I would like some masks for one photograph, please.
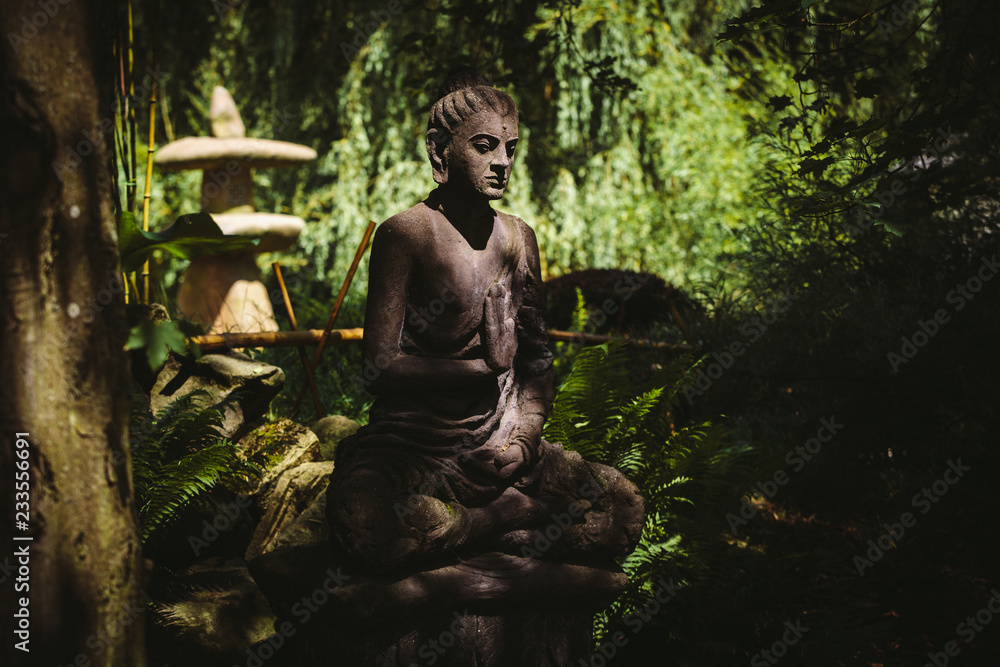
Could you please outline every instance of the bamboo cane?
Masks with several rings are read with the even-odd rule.
[[[316,385],[313,372],[306,354],[304,346],[300,345],[296,348],[305,371],[307,379],[313,398],[317,419],[321,419],[325,416],[320,399],[318,389]],[[283,277],[280,264],[275,262],[271,265],[275,273],[289,318],[291,327],[293,331],[298,331],[297,324],[290,298]]]
[[[158,65],[159,47],[158,12],[159,2],[154,2],[153,18],[154,26],[154,37],[153,64],[154,76],[151,88],[151,95],[149,103],[149,125],[146,168],[143,202],[143,230],[149,232],[149,212],[151,196],[151,185],[154,153],[155,153],[154,135],[155,125],[155,108],[157,96]],[[148,256],[144,263],[142,272],[143,302],[150,303],[149,286],[149,261]]]
[[[357,249],[352,263],[343,283],[326,326],[324,332],[332,331],[344,299],[369,242],[376,225],[375,221],[370,221],[368,226]],[[325,346],[326,333],[318,343],[314,356],[312,368],[314,372],[318,367],[319,360]],[[305,385],[300,390],[292,409],[291,414],[295,414],[300,406],[305,394]]]
[[[304,345],[317,345],[324,335],[324,330],[312,329],[292,332],[261,332],[222,334],[207,334],[191,337],[190,341],[198,346],[202,352],[206,352],[253,347],[269,348],[274,347],[290,347]],[[337,345],[361,341],[363,337],[363,328],[333,330],[327,333],[328,344]]]
[[[287,347],[318,344],[324,337],[325,330],[314,329],[291,332],[265,332],[222,334],[209,334],[191,337],[191,342],[197,344],[204,353],[226,349],[253,347]],[[698,351],[695,346],[651,341],[647,339],[623,338],[558,330],[548,330],[548,337],[551,341],[584,344],[599,344],[615,340],[619,340],[632,345],[675,351]],[[327,335],[328,344],[339,345],[363,341],[363,328],[331,330]]]

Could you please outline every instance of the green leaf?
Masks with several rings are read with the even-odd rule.
[[[817,177],[821,176],[826,167],[834,162],[836,158],[830,157],[821,159],[807,158],[801,161],[799,165],[799,173],[804,177],[808,176],[811,174]]]
[[[175,323],[171,321],[164,321],[156,323],[147,320],[142,322],[131,329],[129,338],[125,346],[125,350],[145,349],[150,367],[155,370],[162,368],[166,361],[168,350],[172,350],[179,354],[184,354],[187,350],[186,338]]]
[[[781,111],[791,105],[792,101],[790,97],[786,95],[779,96],[773,96],[769,98],[768,103],[776,112]]]
[[[123,212],[120,217],[119,230],[123,271],[127,273],[138,270],[154,249],[166,250],[176,257],[191,260],[203,255],[235,250],[255,246],[257,241],[243,236],[224,234],[209,214],[203,213],[183,215],[169,228],[161,232],[145,232],[137,226],[134,214]]]

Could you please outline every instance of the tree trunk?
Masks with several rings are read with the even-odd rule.
[[[58,0],[3,0],[0,5],[0,313],[0,505],[0,665],[95,665],[144,666],[144,602],[141,591],[142,563],[131,482],[127,438],[130,395],[124,344],[126,331],[108,159],[112,139],[114,83],[105,3]],[[21,523],[25,509],[29,517],[27,529]],[[30,489],[24,494],[24,477],[30,478]]]

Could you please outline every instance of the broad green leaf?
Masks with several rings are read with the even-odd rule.
[[[166,250],[176,257],[191,260],[205,254],[212,254],[255,246],[257,241],[241,236],[224,234],[209,214],[201,213],[180,216],[173,226],[160,232],[145,232],[138,227],[134,215],[126,212],[121,215],[119,229],[123,271],[127,273],[138,270],[154,249]]]
[[[129,338],[125,346],[125,350],[145,349],[149,364],[152,369],[157,370],[163,366],[167,359],[168,349],[180,354],[187,353],[187,342],[184,335],[173,321],[165,321],[156,323],[147,320],[142,322],[131,329]]]

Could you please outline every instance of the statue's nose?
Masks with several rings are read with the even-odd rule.
[[[502,146],[494,153],[494,165],[499,166],[506,170],[511,164],[511,160]]]

